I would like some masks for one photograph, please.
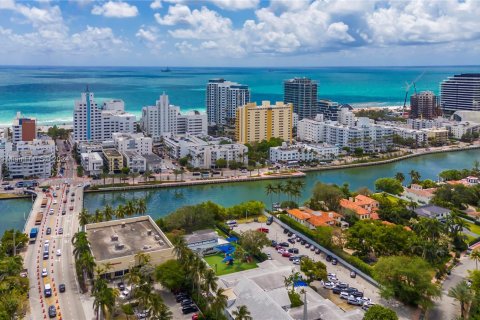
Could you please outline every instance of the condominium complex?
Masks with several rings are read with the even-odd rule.
[[[414,94],[410,98],[410,105],[411,107],[410,118],[416,119],[417,118],[428,119],[432,119],[440,115],[439,109],[439,105],[437,96],[431,91],[422,91],[424,92]]]
[[[117,151],[121,153],[126,152],[135,152],[141,155],[148,154],[152,153],[153,139],[149,137],[145,137],[142,133],[131,134],[121,133],[113,133],[112,136],[113,144],[117,150]]]
[[[225,159],[227,162],[232,161],[240,162],[247,166],[248,162],[248,148],[242,144],[234,143],[225,143],[226,139],[222,138],[212,138],[208,136],[201,137],[188,135],[178,136],[167,137],[164,141],[171,157],[175,159],[186,157],[192,167],[208,169],[215,167],[217,159]]]
[[[340,147],[348,147],[352,149],[361,148],[366,151],[378,151],[385,150],[392,145],[393,131],[392,127],[375,124],[372,119],[364,118],[352,118],[352,113],[346,109],[342,109],[339,116],[342,121],[332,121],[323,119],[323,115],[319,115],[314,119],[304,119],[300,121],[297,131],[297,138],[302,141],[317,143],[321,142]]]
[[[443,81],[440,86],[441,96],[440,101],[440,105],[444,114],[450,116],[456,111],[461,110],[480,111],[480,74],[473,74],[465,74],[455,75]]]
[[[11,178],[22,178],[31,177],[46,178],[50,177],[55,161],[55,145],[54,141],[50,139],[44,140],[35,139],[34,141],[28,142],[21,141],[16,143],[6,142],[0,143],[0,148],[7,152],[0,151],[1,155],[3,152],[3,159],[0,159],[0,162],[5,161],[9,174],[7,175]]]
[[[95,175],[100,175],[103,171],[103,164],[104,166],[102,155],[98,152],[89,152],[87,153],[82,153],[80,154],[81,164],[87,174],[92,176]]]
[[[208,118],[208,124],[212,126],[216,125],[221,126],[226,125],[230,125],[235,123],[236,112],[237,108],[250,102],[250,91],[248,86],[239,84],[234,82],[227,81],[224,79],[212,79],[208,81],[206,93],[206,106]]]
[[[16,143],[20,141],[32,141],[37,138],[37,134],[36,119],[32,118],[23,117],[20,112],[18,112],[13,122],[12,129],[12,142]]]
[[[293,115],[293,107],[291,103],[287,104],[277,101],[275,105],[271,105],[269,101],[262,101],[262,105],[258,107],[256,103],[249,103],[237,109],[236,126],[236,136],[237,142],[242,144],[254,142],[259,142],[263,140],[268,140],[273,137],[282,139],[290,142],[292,139]]]
[[[141,125],[144,132],[156,141],[157,141],[162,137],[179,134],[207,134],[207,116],[206,114],[195,111],[185,114],[180,114],[180,107],[172,105],[169,102],[168,94],[167,96],[164,92],[156,102],[155,106],[147,106],[142,108],[142,116]]]
[[[136,116],[130,113],[124,112],[124,102],[121,100],[112,100],[104,102],[101,107],[95,100],[93,92],[89,92],[87,87],[87,90],[81,94],[81,99],[75,101],[74,114],[74,121],[73,130],[75,142],[94,141],[100,142],[111,138],[113,132],[133,133],[135,129]]]
[[[312,119],[318,114],[317,99],[317,83],[307,78],[295,78],[284,81],[284,104],[293,104],[293,112],[298,114],[299,120],[302,120],[304,118],[308,118]]]
[[[269,160],[273,163],[281,162],[285,163],[301,161],[326,160],[331,160],[337,157],[339,153],[339,147],[330,145],[325,143],[315,144],[287,144],[285,141],[282,146],[270,148]]]

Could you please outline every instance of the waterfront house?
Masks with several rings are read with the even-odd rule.
[[[217,252],[216,248],[217,246],[226,244],[228,243],[225,239],[221,238],[215,230],[209,229],[199,230],[192,233],[184,236],[185,241],[188,248],[195,252],[204,254],[213,253]]]
[[[429,188],[423,189],[421,185],[415,184],[411,184],[410,188],[404,187],[404,191],[402,195],[402,196],[408,200],[416,202],[422,204],[428,204],[433,199],[436,188]]]
[[[315,211],[309,208],[305,207],[301,207],[299,208],[291,209],[287,210],[287,215],[299,223],[311,229],[314,229],[321,226],[333,226],[341,224],[341,215],[333,211],[329,212],[319,211]]]
[[[361,195],[357,195],[356,197],[347,199],[340,199],[340,205],[343,210],[350,210],[356,213],[360,220],[367,219],[372,219],[376,220],[379,219],[378,216],[377,211],[379,207],[379,202],[367,196]]]
[[[448,209],[434,205],[427,205],[416,208],[415,210],[414,210],[417,215],[421,217],[424,217],[434,219],[442,220],[448,217],[449,216],[451,211]]]

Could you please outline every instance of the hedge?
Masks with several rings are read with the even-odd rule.
[[[330,244],[324,243],[319,242],[316,233],[312,230],[302,225],[291,218],[285,215],[278,215],[278,218],[283,222],[294,229],[302,233],[318,244],[333,252],[335,254],[357,268],[369,276],[373,276],[373,268],[359,258],[355,256],[350,255],[339,248],[334,247]]]

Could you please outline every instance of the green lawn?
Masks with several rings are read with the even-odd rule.
[[[471,232],[475,233],[480,236],[480,226],[478,226],[473,223],[467,222],[467,224]]]
[[[398,203],[398,202],[400,199],[390,195],[387,195],[387,198],[394,204]],[[372,195],[372,198],[376,199],[378,201],[384,198],[382,194],[383,193],[376,193]]]
[[[228,265],[221,261],[225,258],[222,254],[213,255],[204,257],[205,261],[213,268],[218,276],[246,270],[256,268],[257,266],[256,262],[249,263],[245,263],[237,261],[234,261],[232,266]]]

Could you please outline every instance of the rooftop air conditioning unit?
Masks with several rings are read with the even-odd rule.
[[[163,240],[159,240],[158,243],[162,246],[165,244]]]
[[[124,248],[125,246],[125,245],[121,243],[117,243],[115,246],[115,249],[120,250]]]
[[[121,227],[124,228],[125,228],[125,222],[122,222]]]
[[[150,246],[148,245],[144,245],[143,247],[143,251],[144,250],[150,249]]]
[[[111,236],[111,240],[114,241],[118,241],[118,235],[114,234],[112,235]]]
[[[151,235],[152,233],[152,229],[148,229],[147,231],[147,235]]]
[[[155,237],[154,235],[155,240],[160,240],[161,239],[160,235],[156,234],[155,233]]]

